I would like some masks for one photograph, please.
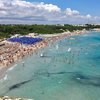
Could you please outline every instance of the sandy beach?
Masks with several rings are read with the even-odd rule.
[[[3,68],[5,67],[8,68],[11,66],[17,61],[24,58],[25,56],[33,53],[37,51],[37,50],[46,46],[51,42],[53,42],[63,38],[66,37],[77,35],[83,34],[87,32],[86,30],[82,30],[82,31],[66,32],[59,34],[50,34],[52,35],[47,34],[42,36],[44,38],[41,42],[37,42],[36,44],[29,45],[25,45],[23,44],[10,42],[6,40],[7,41],[3,41],[4,45],[0,46],[0,67]]]

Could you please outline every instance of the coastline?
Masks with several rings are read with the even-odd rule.
[[[0,100],[33,100],[35,99],[31,99],[21,98],[12,97],[6,96],[2,96],[1,98],[0,96]]]
[[[28,45],[28,47],[26,46],[27,47],[23,46],[25,47],[20,49],[22,50],[16,54],[21,53],[21,57],[20,55],[18,59],[16,59],[16,61],[12,63],[7,66],[3,66],[1,70],[0,68],[0,79],[3,80],[1,79],[5,80],[6,78],[6,73],[10,68],[14,68],[15,67],[15,63],[16,63],[22,59],[24,59],[24,57],[26,57],[31,54],[37,52],[38,52],[38,50],[45,47],[49,45],[49,43],[52,43],[57,41],[58,40],[68,37],[78,35],[80,35],[89,32],[87,31],[77,31],[79,32],[74,31],[76,32],[71,33],[73,32],[67,32],[59,34],[56,34],[55,36],[51,34],[52,35],[48,37],[44,37],[46,38],[42,41],[40,42],[38,42],[34,45]],[[23,57],[22,55],[23,50],[25,50],[26,49],[25,53],[24,51],[25,55]],[[21,47],[24,47],[22,46],[24,45],[20,44]]]
[[[0,64],[0,67],[6,70],[7,69],[11,67],[12,67],[13,64],[19,60],[23,59],[23,58],[27,56],[25,55],[29,55],[37,51],[39,50],[37,49],[40,49],[46,46],[51,42],[53,42],[63,38],[66,37],[77,35],[84,34],[84,33],[88,33],[88,31],[84,30],[80,30],[82,31],[67,32],[56,34],[52,34],[48,35],[50,34],[43,35],[41,36],[45,39],[40,42],[35,43],[37,44],[27,45],[28,46],[18,43],[13,43],[6,41],[3,42],[9,47],[7,48],[11,48],[9,46],[13,47],[12,46],[13,44],[14,48],[15,51],[13,52],[13,48],[11,51],[12,52],[14,53],[11,53],[12,55],[9,56],[6,60],[2,60]]]

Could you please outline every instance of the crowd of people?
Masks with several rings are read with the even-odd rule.
[[[66,32],[68,33],[59,34],[55,36],[47,37],[46,39],[46,37],[41,41],[34,44],[27,45],[16,42],[11,42],[7,41],[3,44],[5,45],[0,46],[0,66],[4,66],[2,67],[7,66],[8,66],[21,59],[25,56],[34,52],[43,47],[48,45],[48,43],[56,41],[65,37],[73,36],[74,35],[78,35],[84,33],[84,31],[82,32],[79,31],[74,33],[68,32],[70,33]]]
[[[1,46],[0,49],[0,66],[8,66],[12,64],[20,59],[21,59],[25,56],[29,54],[30,54],[38,49],[43,47],[47,45],[47,42],[46,41],[42,41],[35,44],[27,45],[22,44],[18,43],[12,43],[7,41],[5,44],[6,45]]]

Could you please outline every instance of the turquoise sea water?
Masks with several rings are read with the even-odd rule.
[[[100,100],[100,33],[98,32],[90,32],[92,33],[82,35],[65,38],[54,43],[45,48],[38,51],[37,53],[30,55],[21,61],[15,64],[12,68],[8,69],[3,79],[0,80],[0,95],[7,95],[17,97],[21,97],[30,98],[36,100]],[[39,57],[42,53],[44,57]]]

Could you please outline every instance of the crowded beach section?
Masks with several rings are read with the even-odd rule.
[[[73,32],[66,32],[59,34],[55,34],[47,35],[49,34],[43,35],[38,36],[38,38],[37,37],[28,35],[26,36],[12,37],[14,38],[7,39],[1,42],[0,43],[0,67],[6,67],[10,66],[19,60],[24,58],[27,55],[32,54],[32,53],[37,51],[37,50],[46,46],[51,42],[52,42],[56,41],[65,37],[74,36],[72,35],[77,35],[82,34],[87,32],[84,30],[80,31],[76,31],[72,33]],[[39,41],[37,40],[38,39],[39,39]]]
[[[34,44],[27,45],[16,42],[12,43],[14,42],[4,41],[3,43],[5,44],[1,46],[0,49],[0,66],[3,67],[8,66],[21,59],[27,55],[28,55],[34,52],[40,48],[41,48],[47,45],[47,42],[43,40],[39,42]]]

